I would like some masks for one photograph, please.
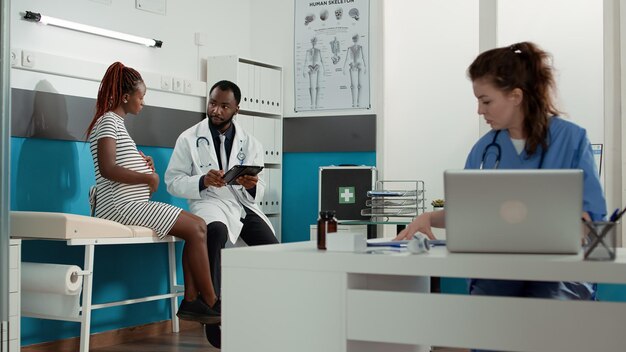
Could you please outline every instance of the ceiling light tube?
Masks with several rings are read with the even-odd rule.
[[[74,30],[98,35],[112,38],[158,48],[162,47],[163,42],[159,40],[151,39],[132,35],[87,25],[64,20],[29,11],[26,11],[23,19],[40,23]]]

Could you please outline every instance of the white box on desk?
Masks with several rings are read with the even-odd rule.
[[[353,233],[366,233],[367,229],[367,225],[348,225],[338,224],[337,231],[337,232],[342,234]],[[315,223],[314,225],[310,225],[310,240],[315,241],[317,240],[317,226]]]
[[[327,251],[355,252],[365,252],[367,247],[367,235],[364,233],[346,233],[334,232],[326,234],[326,247]]]

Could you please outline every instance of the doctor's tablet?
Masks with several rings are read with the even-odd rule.
[[[263,170],[264,166],[246,165],[235,165],[225,174],[223,178],[226,183],[230,185],[236,185],[236,179],[241,176],[250,175],[255,176]]]

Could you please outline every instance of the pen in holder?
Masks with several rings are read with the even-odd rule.
[[[586,232],[584,244],[584,259],[589,260],[606,261],[615,259],[616,251],[616,230],[618,222],[612,221],[592,221],[594,222],[584,221],[588,231]]]

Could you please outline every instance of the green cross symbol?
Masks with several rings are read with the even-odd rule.
[[[355,198],[355,188],[353,187],[339,187],[339,204],[354,204],[356,199]]]

